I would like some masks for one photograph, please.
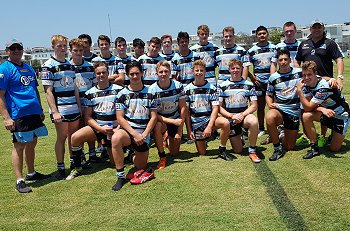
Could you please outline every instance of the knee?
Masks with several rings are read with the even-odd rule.
[[[314,115],[310,112],[304,112],[302,116],[302,118],[304,122],[308,122],[312,121],[312,116]]]
[[[71,144],[72,146],[77,145],[79,145],[80,141],[79,143],[80,138],[78,134],[77,133],[73,133],[71,137]]]
[[[286,151],[290,151],[294,149],[295,145],[296,144],[286,143],[285,142],[284,148]]]
[[[272,114],[274,113],[267,113],[266,118],[266,124],[269,125],[274,125],[275,123],[276,117]]]
[[[338,146],[332,146],[332,144],[329,148],[330,151],[333,152],[338,152],[341,148],[341,144],[340,146],[336,145]]]

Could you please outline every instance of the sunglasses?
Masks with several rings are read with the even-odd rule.
[[[15,51],[16,49],[21,51],[22,49],[23,51],[23,47],[18,45],[13,45],[15,46],[11,46],[7,48],[11,51]]]

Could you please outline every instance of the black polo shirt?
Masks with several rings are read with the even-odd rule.
[[[303,42],[299,45],[297,53],[295,59],[299,62],[310,61],[314,61],[317,66],[317,71],[318,75],[322,76],[326,76],[333,77],[333,60],[340,58],[344,58],[340,48],[337,43],[330,39],[325,37],[316,43],[313,42],[311,38]]]

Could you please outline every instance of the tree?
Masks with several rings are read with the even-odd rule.
[[[281,42],[281,39],[283,35],[283,31],[278,29],[272,29],[274,30],[270,30],[269,33],[269,38],[268,40],[274,44],[277,44]]]
[[[41,68],[41,64],[39,60],[35,59],[31,61],[31,66],[36,70],[40,69]]]

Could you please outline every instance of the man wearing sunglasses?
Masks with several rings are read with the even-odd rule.
[[[16,190],[21,193],[27,193],[33,191],[26,184],[22,175],[23,157],[25,156],[28,174],[25,178],[26,181],[32,181],[46,179],[51,175],[45,175],[35,171],[34,169],[35,147],[37,143],[37,137],[42,136],[47,136],[48,132],[43,122],[44,117],[39,93],[37,89],[38,84],[35,72],[33,68],[27,64],[22,62],[23,48],[23,43],[15,39],[11,39],[6,45],[6,51],[9,56],[8,60],[3,63],[0,67],[0,110],[4,123],[6,129],[11,131],[13,143],[12,156],[12,161],[15,174],[17,179],[16,186]]]

